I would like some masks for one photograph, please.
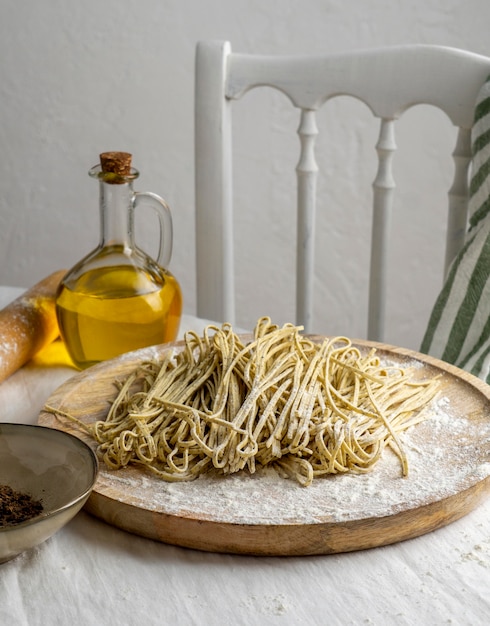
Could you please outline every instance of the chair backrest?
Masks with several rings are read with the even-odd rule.
[[[458,129],[456,145],[453,154],[455,172],[448,195],[449,203],[445,271],[464,242],[468,216],[468,168],[471,158],[471,131],[477,94],[490,72],[490,59],[476,54],[441,46],[411,45],[325,56],[267,56],[233,53],[228,42],[198,42],[196,54],[195,99],[195,174],[197,285],[197,314],[204,318],[235,323],[231,122],[233,102],[255,87],[268,86],[282,91],[300,111],[299,137],[300,153],[297,168],[297,211],[296,323],[304,325],[306,333],[312,331],[313,277],[313,236],[315,225],[317,164],[315,158],[315,142],[317,134],[316,111],[331,97],[348,94],[362,100],[381,122],[377,146],[378,166],[373,185],[373,211],[369,300],[368,339],[382,341],[385,317],[386,253],[394,188],[392,160],[395,149],[395,123],[405,110],[416,104],[430,104],[444,111]]]

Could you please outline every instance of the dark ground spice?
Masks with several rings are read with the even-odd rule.
[[[0,485],[0,527],[16,524],[25,521],[34,517],[41,513],[43,509],[42,503],[33,499],[30,495],[15,491],[7,485]]]

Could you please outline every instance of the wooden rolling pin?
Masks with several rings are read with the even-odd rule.
[[[30,360],[37,352],[56,339],[59,335],[59,331],[56,316],[55,301],[56,291],[60,281],[66,272],[64,270],[55,272],[27,290],[15,300],[0,311],[0,382],[4,380]]]

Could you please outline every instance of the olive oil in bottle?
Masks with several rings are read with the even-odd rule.
[[[130,166],[131,155],[123,153],[103,153],[101,157],[101,165],[90,169],[90,175],[98,179],[100,186],[101,237],[99,246],[72,268],[62,280],[57,295],[56,307],[60,332],[73,363],[80,369],[139,348],[175,340],[180,322],[182,307],[182,298],[179,282],[166,268],[171,257],[172,227],[170,211],[165,202],[154,194],[133,192],[132,183],[139,173]],[[156,262],[135,245],[133,239],[133,216],[135,208],[143,204],[151,204],[160,218],[160,249]]]

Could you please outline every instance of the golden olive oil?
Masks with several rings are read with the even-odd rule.
[[[84,368],[130,351],[175,340],[178,332],[182,308],[182,297],[179,285],[174,276],[165,269],[170,261],[172,249],[172,220],[170,208],[162,198],[151,192],[134,192],[133,183],[139,175],[139,171],[131,167],[132,154],[124,152],[105,152],[100,155],[100,163],[89,170],[89,175],[99,182],[100,244],[77,263],[63,278],[57,293],[56,308],[60,335],[73,362],[78,368]],[[144,252],[134,241],[134,214],[144,205],[152,209],[158,218],[160,241],[157,256],[153,258]]]
[[[61,334],[65,339],[67,349],[75,365],[80,368],[85,368],[96,363],[139,348],[175,340],[178,332],[182,307],[182,298],[179,284],[171,273],[162,269],[157,285],[154,276],[140,268],[129,265],[121,265],[92,269],[83,274],[73,283],[62,283],[57,299],[57,315]]]

